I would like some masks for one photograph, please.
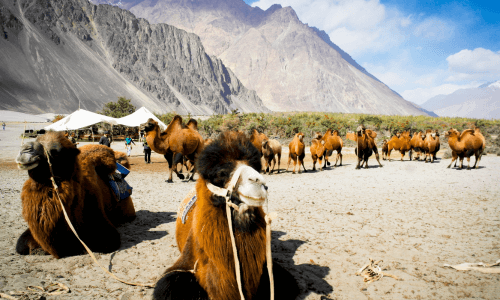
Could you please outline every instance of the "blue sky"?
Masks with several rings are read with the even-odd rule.
[[[406,99],[419,104],[438,94],[449,94],[460,88],[475,87],[487,82],[500,80],[500,1],[496,0],[485,1],[409,0],[402,1],[390,0],[261,0],[257,1],[245,0],[248,4],[259,7],[265,10],[275,3],[293,7],[302,22],[326,31],[330,36],[331,40],[352,56],[362,66]]]

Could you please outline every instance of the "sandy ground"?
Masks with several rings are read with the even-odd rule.
[[[277,175],[265,175],[269,188],[269,210],[278,212],[279,216],[273,223],[272,255],[295,275],[302,292],[300,299],[500,299],[500,278],[498,274],[485,274],[475,271],[459,271],[442,267],[446,263],[481,262],[492,263],[500,258],[499,226],[500,222],[500,157],[490,155],[483,157],[479,169],[470,171],[445,168],[450,160],[438,160],[433,164],[411,161],[382,161],[383,168],[376,167],[375,157],[370,158],[370,169],[354,170],[355,162],[352,154],[345,157],[343,166],[299,174],[284,173]],[[25,291],[30,285],[46,286],[54,282],[61,282],[71,288],[71,293],[58,296],[47,296],[48,299],[149,299],[153,289],[128,286],[112,279],[94,264],[89,256],[83,255],[56,260],[49,256],[20,256],[15,251],[15,243],[27,226],[21,215],[20,192],[28,172],[18,170],[13,162],[21,142],[22,125],[12,125],[0,133],[0,292]],[[122,238],[122,245],[119,251],[111,254],[97,254],[99,262],[125,280],[140,282],[152,282],[180,256],[175,241],[175,219],[179,202],[195,184],[191,182],[183,182],[174,176],[174,184],[166,184],[167,164],[161,155],[153,154],[153,164],[144,164],[142,149],[139,145],[134,147],[131,159],[133,172],[126,178],[134,188],[133,197],[137,213],[136,220],[119,228]],[[381,265],[387,273],[395,275],[401,280],[386,277],[367,286],[355,272],[370,259],[383,260]],[[281,171],[286,168],[287,154],[283,154]],[[122,143],[113,144],[114,149],[124,151]],[[26,299],[40,299],[39,295],[32,293]],[[311,169],[310,157],[306,162],[306,168]]]

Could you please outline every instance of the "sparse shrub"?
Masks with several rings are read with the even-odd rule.
[[[442,158],[444,159],[448,159],[452,158],[452,152],[451,150],[448,150],[444,151]]]

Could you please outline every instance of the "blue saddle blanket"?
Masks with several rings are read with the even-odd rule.
[[[109,174],[109,184],[115,195],[120,201],[128,197],[132,194],[132,187],[128,184],[124,178],[131,172],[122,165],[116,162],[117,168],[114,174]]]

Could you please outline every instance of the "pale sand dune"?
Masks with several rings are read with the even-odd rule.
[[[351,155],[346,155],[344,166],[314,173],[265,175],[269,188],[269,210],[278,212],[279,216],[273,223],[273,256],[295,275],[302,291],[301,299],[498,299],[500,288],[498,275],[442,268],[444,263],[457,264],[465,262],[480,262],[491,263],[500,258],[500,186],[500,157],[488,155],[482,158],[480,169],[470,171],[445,168],[450,160],[437,160],[434,164],[404,161],[382,162],[383,168],[375,167],[376,163],[372,156],[369,161],[371,167],[367,170],[354,170],[355,163]],[[71,288],[71,294],[50,297],[46,299],[149,299],[153,289],[127,286],[112,279],[96,266],[88,255],[84,255],[56,260],[49,256],[21,256],[15,253],[15,242],[27,226],[21,215],[20,191],[28,173],[16,169],[13,159],[20,144],[18,132],[1,133],[0,207],[0,292],[23,291],[30,285],[46,285],[57,280]],[[153,164],[144,165],[141,146],[133,148],[132,172],[127,179],[134,188],[133,195],[138,217],[131,223],[119,228],[122,238],[122,247],[114,254],[98,255],[100,262],[120,277],[129,281],[152,282],[177,259],[179,254],[175,240],[175,218],[179,202],[195,184],[183,182],[174,176],[174,184],[164,183],[167,177],[165,161],[161,155],[153,154]],[[387,273],[399,276],[400,281],[386,277],[367,286],[355,272],[370,259],[380,260]],[[281,169],[286,169],[287,155],[283,155]],[[114,143],[113,148],[124,151],[122,143]],[[305,167],[312,168],[309,158]]]

